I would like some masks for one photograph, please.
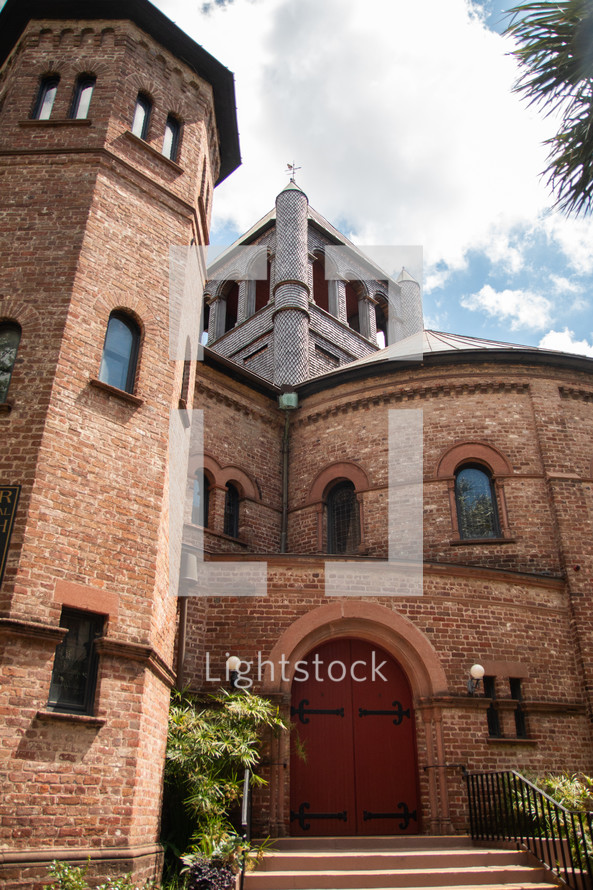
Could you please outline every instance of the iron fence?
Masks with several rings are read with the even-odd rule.
[[[507,840],[520,843],[573,890],[590,890],[593,886],[593,813],[568,810],[516,771],[464,772],[468,790],[471,835],[476,840]]]

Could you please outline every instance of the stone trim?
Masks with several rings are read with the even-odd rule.
[[[130,403],[133,407],[139,407],[144,404],[144,400],[141,398],[133,394],[108,384],[96,378],[89,378],[89,384],[93,387],[103,391],[108,395],[116,397],[122,401]]]
[[[162,682],[170,688],[174,686],[176,676],[174,672],[154,649],[148,645],[130,642],[124,642],[103,637],[96,640],[95,647],[98,654],[111,656],[117,658],[126,659],[142,663]]]
[[[157,149],[149,143],[137,136],[129,130],[125,130],[123,134],[125,138],[132,141],[135,145],[140,146],[149,152],[154,157],[163,162],[175,171],[179,175],[184,174],[184,168],[174,161],[164,155]]]
[[[561,398],[567,399],[580,400],[587,402],[593,402],[593,391],[591,391],[564,386],[559,386],[558,390]]]
[[[105,718],[101,718],[90,715],[73,713],[54,710],[44,709],[36,712],[36,718],[43,721],[50,721],[55,720],[65,722],[76,723],[90,727],[99,728],[107,722]]]
[[[273,420],[273,416],[268,412],[253,405],[248,405],[233,396],[221,392],[207,385],[201,380],[196,380],[196,393],[202,393],[211,398],[216,402],[238,411],[246,417],[255,416],[269,423]],[[278,426],[283,426],[284,420],[279,414],[277,421]]]
[[[297,425],[302,426],[326,419],[331,416],[348,413],[353,410],[368,409],[382,404],[388,406],[393,403],[412,401],[418,399],[456,395],[513,392],[521,394],[529,391],[529,384],[511,381],[495,383],[480,382],[455,384],[428,385],[417,387],[404,386],[398,392],[386,393],[377,393],[373,395],[361,395],[358,399],[352,394],[349,400],[338,405],[333,405],[295,420]]]
[[[92,125],[92,120],[88,118],[80,119],[69,118],[63,119],[50,119],[45,120],[35,119],[26,119],[18,122],[18,127],[38,127],[43,129],[56,127],[71,126],[78,128]]]
[[[112,619],[116,619],[118,614],[119,598],[117,594],[99,588],[58,579],[55,585],[53,601],[63,606],[105,615]]]
[[[68,632],[66,628],[44,624],[40,622],[35,622],[18,619],[6,618],[0,618],[0,634],[26,637],[49,641],[57,645],[62,641]]]
[[[93,861],[116,861],[122,859],[135,859],[147,856],[161,855],[163,847],[159,844],[150,844],[127,847],[123,846],[102,848],[90,847],[61,847],[21,850],[8,850],[0,851],[0,865],[18,864],[27,865],[48,864],[55,859],[71,862],[86,862],[89,858]]]

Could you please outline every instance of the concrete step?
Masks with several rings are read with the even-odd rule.
[[[245,890],[331,890],[378,890],[383,887],[392,890],[404,888],[449,888],[453,886],[468,888],[481,888],[488,885],[531,884],[544,884],[548,873],[543,869],[514,865],[493,868],[479,867],[444,869],[397,869],[362,871],[329,870],[289,872],[255,872],[245,877]]]
[[[321,850],[412,850],[465,848],[474,846],[471,837],[467,835],[407,835],[387,836],[362,836],[352,837],[348,836],[326,837],[288,837],[274,839],[272,849],[276,851],[293,850],[304,850],[308,851]],[[254,844],[263,843],[254,839]]]
[[[473,846],[470,838],[461,836],[398,836],[393,837],[284,838],[276,841],[256,870],[245,876],[244,890],[379,890],[384,887],[393,890],[427,890],[431,888],[454,890],[473,888],[484,890],[542,890],[556,882],[550,872],[541,866],[527,853],[512,849]]]
[[[526,853],[519,853],[515,850],[495,849],[452,848],[450,849],[427,849],[420,852],[409,850],[375,850],[339,851],[331,850],[301,851],[271,850],[265,857],[259,867],[260,871],[313,871],[317,869],[328,870],[366,870],[414,868],[457,868],[477,866],[530,865],[530,856]]]

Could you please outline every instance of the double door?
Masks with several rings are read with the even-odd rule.
[[[293,725],[291,764],[291,834],[311,836],[413,834],[419,831],[418,786],[415,726],[411,692],[407,678],[398,663],[377,645],[359,639],[337,639],[321,644],[296,666],[292,690],[291,714]]]

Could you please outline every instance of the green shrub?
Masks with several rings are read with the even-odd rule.
[[[287,727],[277,708],[266,699],[244,691],[228,692],[222,690],[204,700],[185,692],[175,692],[171,702],[165,772],[163,819],[163,836],[167,857],[167,877],[171,876],[181,856],[193,852],[201,859],[219,861],[236,871],[248,849],[233,822],[233,810],[237,811],[242,795],[244,770],[250,768],[252,786],[261,786],[265,781],[253,771],[260,759],[262,730],[282,731]]]
[[[44,885],[44,890],[89,890],[89,885],[86,879],[86,875],[88,871],[88,864],[84,867],[79,867],[54,860],[51,864],[49,870],[52,881],[51,885]],[[97,886],[93,885],[98,890],[149,890],[154,887],[154,883],[148,880],[141,885],[135,883],[130,875],[125,875],[117,878],[108,878],[107,881]]]

